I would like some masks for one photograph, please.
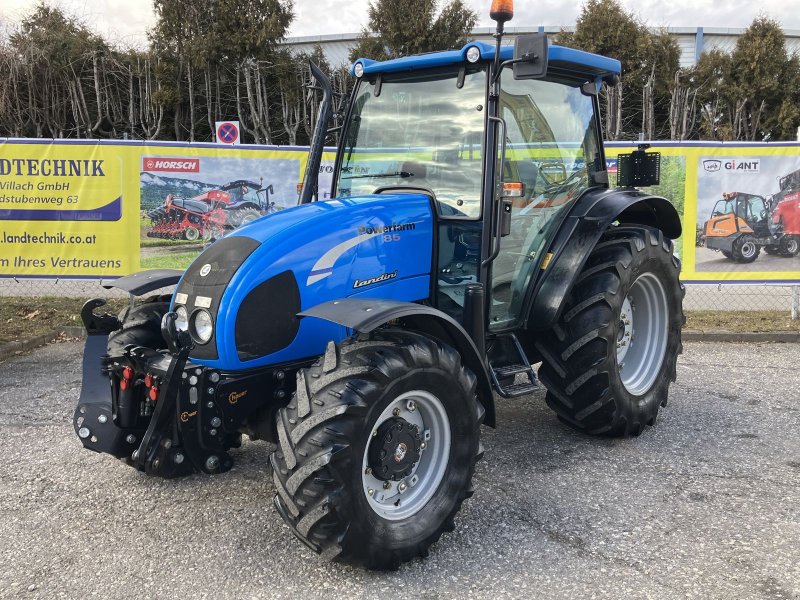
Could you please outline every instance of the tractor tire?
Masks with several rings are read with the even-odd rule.
[[[732,247],[732,257],[734,261],[745,264],[752,263],[759,256],[761,247],[756,242],[752,235],[743,235],[733,242]]]
[[[211,244],[224,237],[226,232],[223,226],[219,225],[207,225],[203,230],[203,242],[206,244]]]
[[[279,445],[271,460],[276,488],[275,507],[298,538],[325,558],[372,569],[393,569],[413,558],[427,555],[429,547],[445,532],[454,530],[454,519],[464,500],[473,494],[471,482],[475,467],[483,452],[478,435],[485,411],[476,397],[476,379],[454,349],[421,334],[389,328],[337,346],[330,341],[324,356],[309,368],[298,371],[297,391],[286,408],[281,408],[276,418]]]
[[[778,255],[779,253],[779,246],[775,245],[768,245],[763,247],[763,250],[769,255]]]
[[[654,424],[660,406],[666,406],[670,382],[675,381],[677,356],[682,351],[681,330],[685,320],[681,303],[686,290],[679,280],[680,262],[673,254],[673,243],[657,229],[641,226],[620,226],[610,228],[595,246],[567,298],[558,323],[536,342],[543,360],[538,376],[547,388],[546,401],[562,421],[588,433],[615,436],[638,435],[646,426]]]
[[[790,236],[784,235],[781,239],[779,245],[779,254],[781,257],[790,258],[797,256],[800,252],[800,236]]]
[[[161,323],[163,316],[169,309],[169,297],[157,296],[136,306],[132,309],[126,308],[121,312],[118,318],[122,324],[122,328],[109,334],[107,350],[110,356],[121,356],[125,347],[132,344],[157,350],[165,349],[167,345],[161,333]]]
[[[230,223],[234,229],[245,225],[261,217],[262,215],[259,211],[253,208],[245,208],[241,209],[236,209]]]
[[[185,240],[190,241],[196,241],[200,238],[200,234],[199,230],[195,227],[190,226],[184,230],[182,235]]]

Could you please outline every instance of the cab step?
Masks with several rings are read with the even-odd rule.
[[[497,337],[489,356],[490,372],[493,386],[499,395],[505,398],[514,398],[529,394],[539,388],[539,382],[521,345],[514,334],[504,334]],[[518,374],[524,374],[527,380],[517,383],[516,379]],[[512,377],[510,384],[506,381]]]

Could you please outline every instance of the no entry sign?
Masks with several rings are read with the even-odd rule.
[[[216,122],[216,137],[217,143],[227,145],[240,145],[240,140],[239,121],[222,121],[220,122]]]

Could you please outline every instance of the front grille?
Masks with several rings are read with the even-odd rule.
[[[293,273],[288,270],[265,281],[250,291],[239,308],[237,313],[235,335],[238,358],[243,361],[255,359],[278,351],[289,345],[294,339],[299,328],[300,296],[298,285]]]

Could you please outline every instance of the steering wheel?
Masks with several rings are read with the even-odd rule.
[[[542,195],[549,196],[554,196],[561,192],[569,189],[579,182],[579,181],[584,174],[584,172],[580,170],[576,170],[565,179],[559,183],[551,183],[543,190]]]
[[[459,210],[450,204],[440,201],[438,203],[441,216],[449,217],[450,216],[466,216],[466,213]]]

